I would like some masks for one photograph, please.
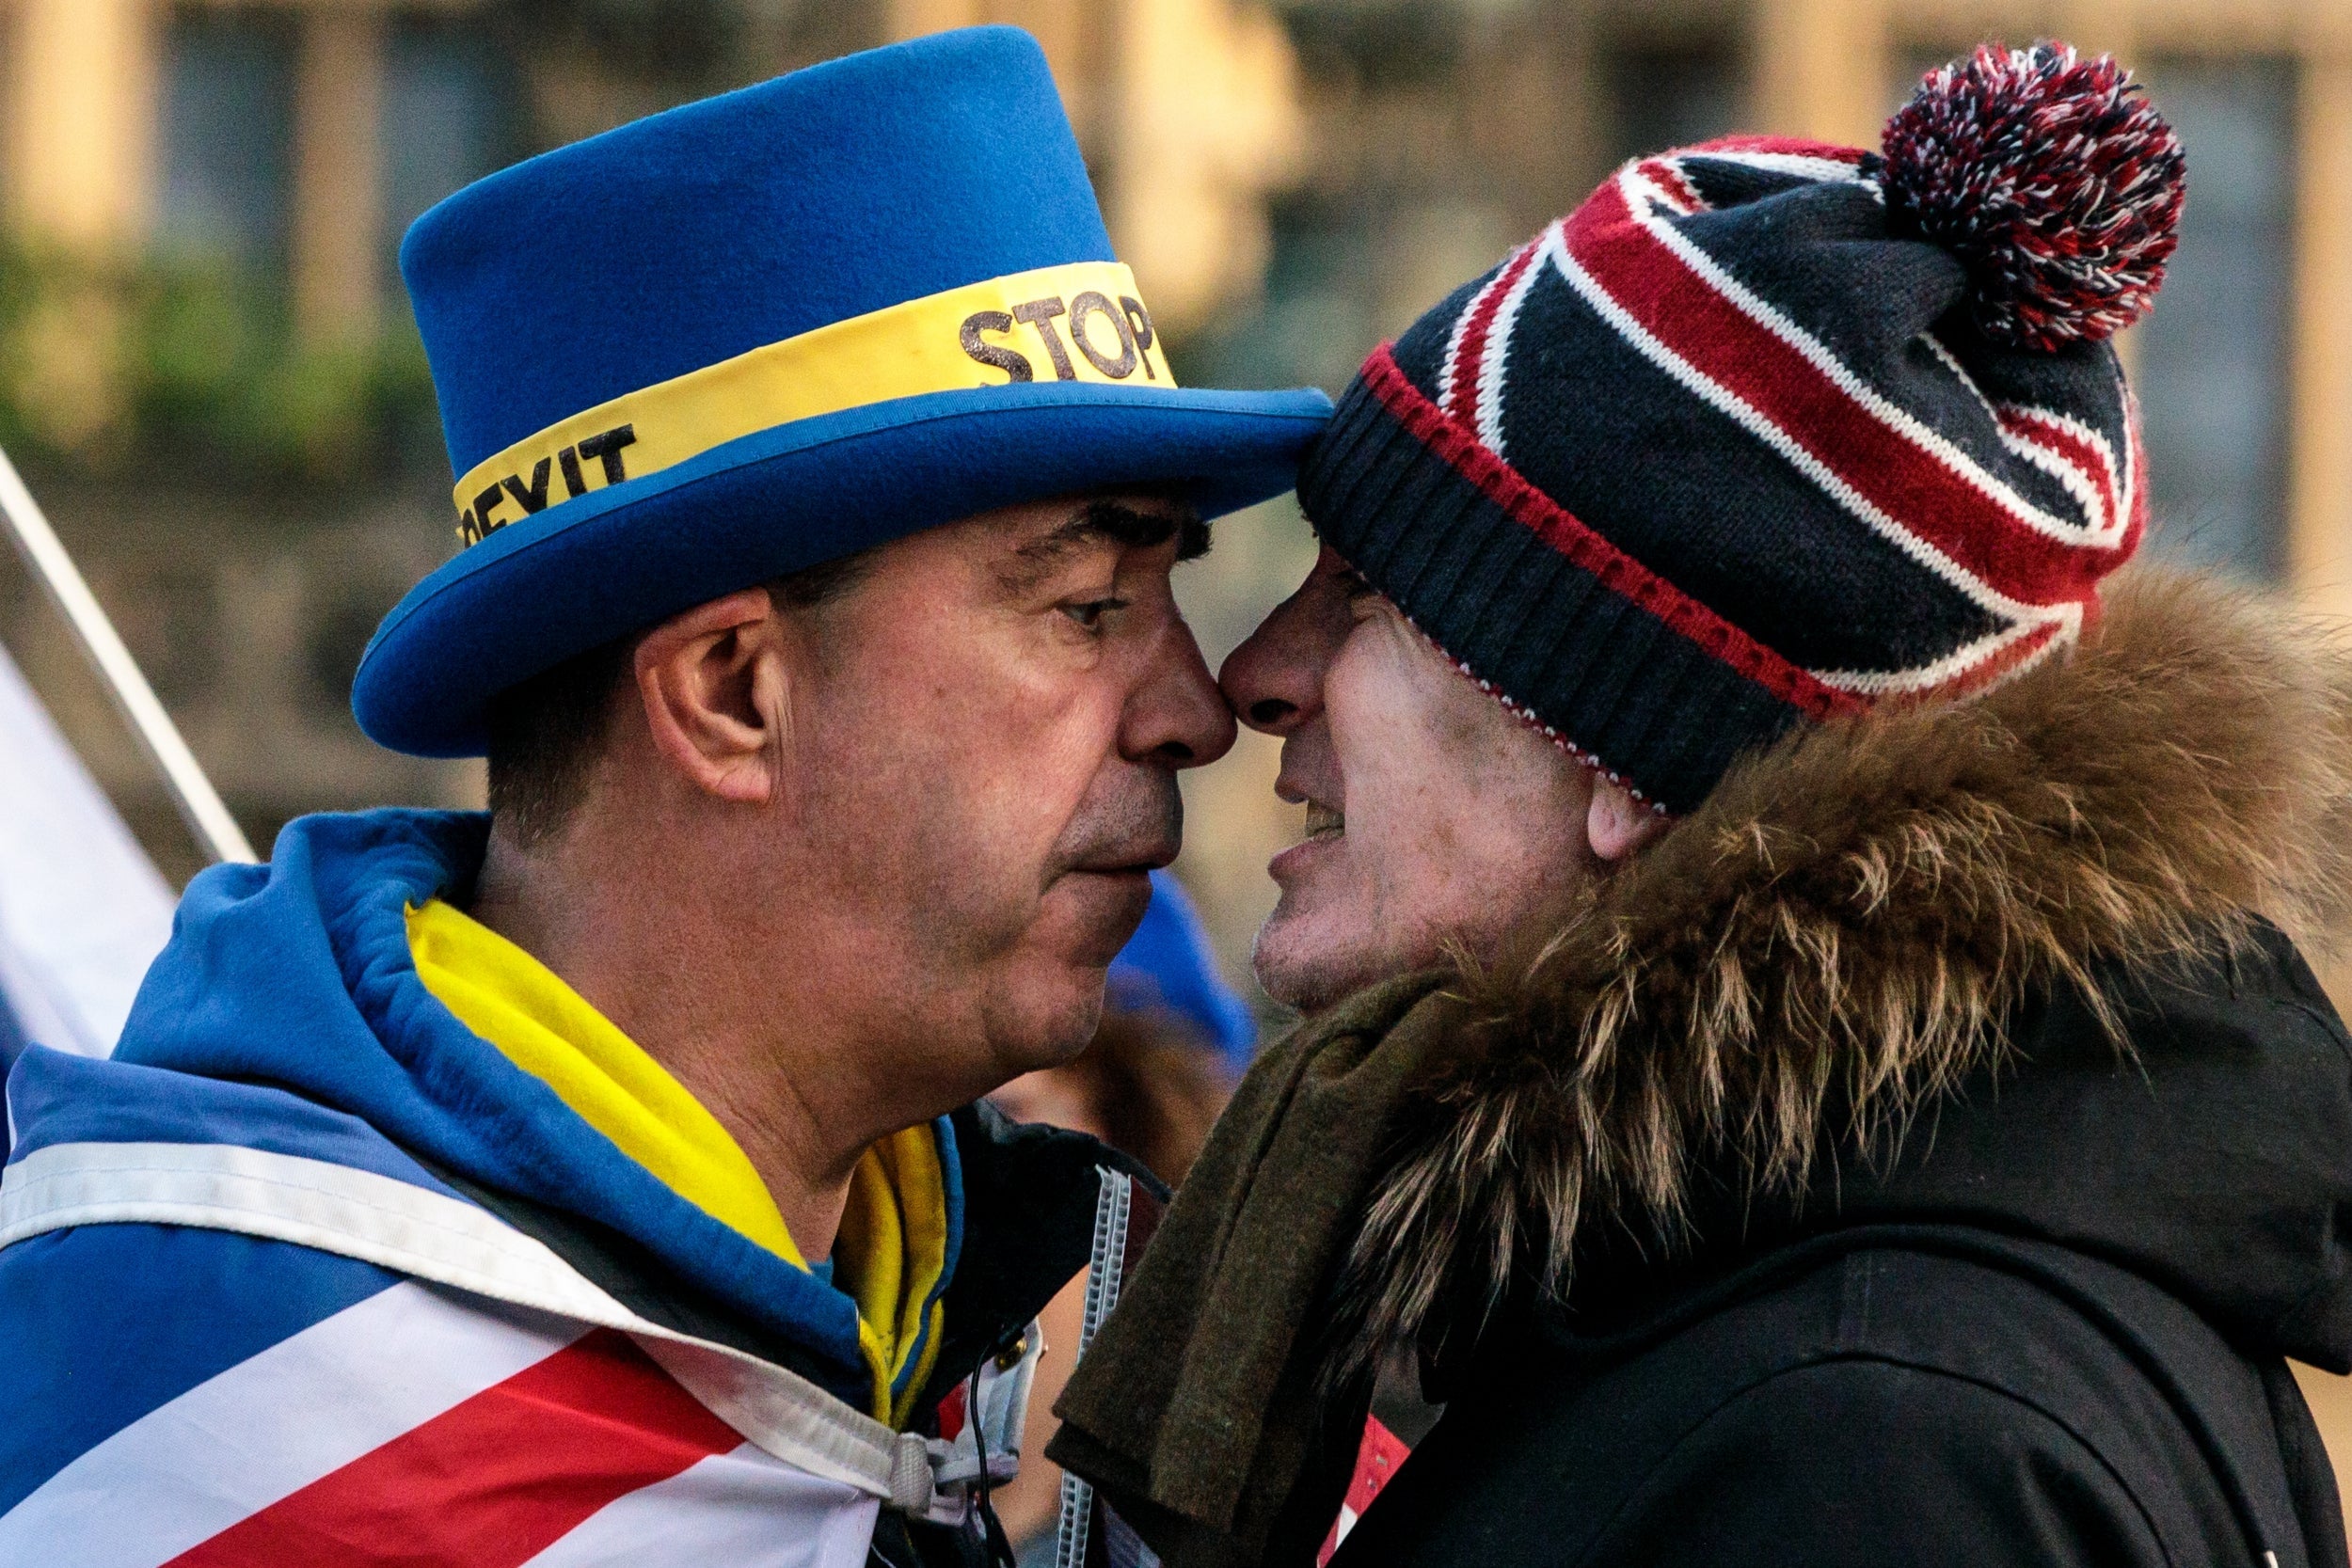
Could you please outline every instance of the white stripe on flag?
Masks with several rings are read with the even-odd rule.
[[[866,1560],[881,1501],[841,1482],[820,1479],[774,1459],[748,1443],[728,1453],[707,1457],[678,1475],[619,1497],[533,1558],[526,1568],[621,1568],[648,1563],[709,1563],[734,1568],[857,1568]]]
[[[279,1342],[178,1397],[81,1455],[0,1519],[0,1563],[69,1562],[75,1568],[152,1568],[548,1356],[577,1338],[585,1325],[484,1302],[469,1302],[419,1284],[402,1282]]]
[[[87,1143],[51,1145],[15,1161],[0,1178],[0,1245],[69,1227],[106,1223],[147,1223],[207,1227],[285,1241],[360,1259],[478,1295],[628,1332],[682,1386],[722,1420],[787,1463],[919,1510],[933,1492],[924,1438],[895,1432],[790,1370],[732,1348],[692,1338],[638,1317],[538,1242],[473,1204],[391,1178],[326,1162],[229,1145]]]

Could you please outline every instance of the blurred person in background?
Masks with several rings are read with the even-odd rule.
[[[1223,754],[1235,727],[1170,596],[1170,568],[1206,546],[1206,518],[1283,489],[1329,405],[1322,394],[1178,390],[1130,273],[1116,261],[1042,53],[1024,33],[978,28],[857,55],[627,126],[471,185],[419,220],[402,251],[456,471],[459,551],[385,620],[354,683],[362,729],[411,753],[488,756],[488,816],[395,810],[297,820],[264,866],[224,865],[195,879],[110,1062],[30,1048],[13,1069],[0,1291],[0,1562],[977,1562],[1003,1545],[984,1505],[1036,1369],[1035,1316],[1088,1260],[1099,1195],[1140,1167],[1088,1135],[1009,1125],[977,1097],[1077,1053],[1097,1031],[1106,968],[1136,929],[1182,830],[1175,773]]]
[[[1257,1027],[1246,1005],[1220,977],[1204,929],[1172,874],[1154,872],[1152,901],[1136,934],[1110,966],[1104,1015],[1093,1041],[1071,1063],[1025,1074],[991,1094],[991,1102],[1017,1121],[1043,1123],[1089,1134],[1140,1162],[1170,1188],[1180,1185],[1257,1043]],[[1024,1433],[1021,1474],[992,1498],[1023,1568],[1052,1563],[1060,1508],[1060,1470],[1042,1455],[1055,1426],[1048,1414],[1075,1364],[1089,1281],[1074,1277],[1039,1316],[1045,1342],[1032,1389],[1032,1418]]]
[[[1322,560],[1221,673],[1236,713],[1284,741],[1279,793],[1307,806],[1307,838],[1271,866],[1282,894],[1254,952],[1261,981],[1309,1021],[1252,1069],[1063,1399],[1054,1457],[1096,1482],[1168,1564],[2344,1564],[2337,1485],[2286,1359],[2352,1367],[2352,1044],[2295,942],[2342,927],[2352,844],[2352,663],[2291,612],[2217,581],[2123,567],[2147,524],[2137,412],[2109,338],[2148,309],[2173,246],[2185,183],[2178,139],[2119,67],[2048,44],[1977,55],[1928,77],[1877,150],[1740,137],[1643,159],[1371,357],[1301,469]],[[1365,1418],[1387,1366],[1443,1414],[1407,1458]]]

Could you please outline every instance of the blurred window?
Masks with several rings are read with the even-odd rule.
[[[2151,548],[2176,560],[2225,568],[2258,580],[2280,572],[2286,476],[2287,373],[2285,336],[2292,270],[2294,74],[2281,61],[2162,61],[2148,72],[2154,98],[2182,135],[2191,180],[2181,242],[2154,311],[2136,332],[2137,379],[2146,421],[2154,525]]]
[[[1330,198],[1315,193],[1274,200],[1270,209],[1270,252],[1263,298],[1254,311],[1213,327],[1194,348],[1203,368],[1193,372],[1179,360],[1179,374],[1192,374],[1210,384],[1254,388],[1316,384],[1336,394],[1380,339],[1378,273],[1386,255],[1381,245],[1388,216],[1375,191]]]
[[[208,253],[274,271],[282,269],[286,253],[290,198],[294,39],[286,18],[261,11],[178,11],[167,27],[163,75],[160,230],[166,243],[175,248]]]
[[[431,19],[410,19],[393,27],[388,51],[382,128],[388,281],[395,281],[397,244],[408,226],[432,204],[510,161],[510,130],[497,55],[479,30]]]
[[[1734,49],[1695,41],[1680,46],[1645,45],[1605,52],[1601,61],[1609,109],[1607,160],[1612,166],[1625,159],[1710,139],[1741,128],[1746,86],[1741,62]]]
[[[1312,382],[1337,392],[1375,344],[1401,331],[1454,288],[1486,269],[1527,235],[1499,194],[1481,194],[1485,171],[1471,144],[1347,150],[1354,177],[1338,185],[1320,182],[1271,204],[1271,253],[1261,308],[1188,348],[1200,354],[1204,377],[1223,385],[1275,386]],[[1290,6],[1285,12],[1306,75],[1352,107],[1329,134],[1404,140],[1429,125],[1428,100],[1474,89],[1450,74],[1464,68],[1464,37],[1475,18],[1443,7],[1330,1]],[[1590,155],[1581,159],[1594,177],[1628,155],[1722,135],[1739,126],[1746,83],[1738,49],[1716,39],[1679,36],[1603,41],[1597,63],[1603,92]]]
[[[1447,90],[1463,59],[1466,28],[1472,23],[1469,8],[1419,0],[1285,0],[1279,7],[1304,75],[1319,83],[1345,82],[1373,93],[1412,88]]]

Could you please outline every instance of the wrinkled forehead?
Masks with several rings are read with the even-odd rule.
[[[1009,589],[1031,586],[1081,558],[1136,549],[1154,549],[1174,542],[1176,560],[1195,558],[1207,548],[1207,528],[1190,502],[1173,495],[1143,491],[1123,492],[1067,498],[985,514],[958,525],[973,548],[984,554]]]

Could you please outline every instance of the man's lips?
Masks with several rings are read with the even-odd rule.
[[[1111,854],[1097,854],[1066,867],[1064,874],[1078,874],[1110,876],[1144,875],[1170,864],[1177,856],[1179,846],[1163,843],[1132,847]]]
[[[1275,795],[1285,803],[1304,804],[1309,808],[1311,830],[1318,811],[1340,816],[1342,807],[1327,803],[1343,799],[1343,787],[1333,769],[1294,757],[1285,752],[1284,765],[1276,781]]]
[[[1279,884],[1299,871],[1319,853],[1335,847],[1344,836],[1344,815],[1339,810],[1310,799],[1307,802],[1306,832],[1301,841],[1275,856],[1268,863],[1267,872]]]

